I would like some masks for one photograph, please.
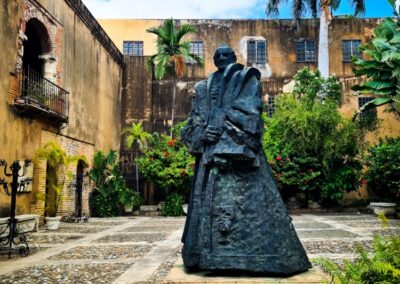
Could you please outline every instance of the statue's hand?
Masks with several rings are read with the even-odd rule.
[[[215,127],[209,126],[205,129],[202,139],[209,143],[216,143],[219,139],[222,133],[222,129],[219,129]]]

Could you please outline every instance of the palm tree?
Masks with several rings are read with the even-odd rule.
[[[137,158],[139,154],[139,150],[142,152],[146,150],[148,145],[148,141],[150,137],[150,135],[148,132],[144,131],[141,123],[132,123],[131,127],[123,130],[123,134],[128,134],[126,138],[126,144],[128,148],[130,148],[135,147],[136,151],[135,156]],[[138,167],[136,163],[135,167],[136,181],[136,191],[139,191],[139,180]]]
[[[148,62],[150,66],[155,68],[154,72],[156,79],[161,80],[167,75],[173,75],[173,94],[172,103],[171,126],[171,130],[174,125],[175,104],[176,92],[176,79],[184,75],[185,67],[185,60],[190,61],[194,61],[202,67],[204,59],[190,52],[190,41],[182,41],[183,37],[188,34],[197,32],[197,28],[189,24],[184,24],[179,27],[176,27],[172,18],[164,21],[163,25],[158,27],[153,27],[146,30],[148,32],[157,35],[157,52],[155,55],[151,56]],[[170,135],[172,138],[172,129]]]
[[[313,17],[316,18],[319,12],[320,18],[319,45],[318,52],[318,68],[320,71],[323,78],[327,79],[329,76],[329,52],[328,37],[329,39],[328,31],[329,25],[332,19],[332,10],[335,10],[339,8],[341,0],[292,0],[292,13],[295,20],[298,21],[301,16],[303,16],[307,8],[311,11]],[[278,8],[280,3],[288,1],[286,0],[268,0],[266,11],[266,15],[277,15],[279,12]],[[353,4],[356,16],[365,12],[365,0],[352,0],[348,1]]]

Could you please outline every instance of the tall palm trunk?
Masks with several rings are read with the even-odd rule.
[[[135,168],[136,182],[136,190],[139,194],[139,177],[138,166],[139,165],[135,164]],[[138,149],[138,145],[136,148],[136,158],[138,158],[139,153]]]
[[[318,56],[318,68],[321,73],[321,76],[326,79],[329,77],[329,26],[331,19],[330,13],[329,6],[321,6],[320,21],[319,39]]]
[[[172,107],[171,124],[170,136],[171,138],[173,137],[173,133],[172,129],[174,125],[175,106],[176,94],[176,72],[174,72],[173,77],[173,90]]]

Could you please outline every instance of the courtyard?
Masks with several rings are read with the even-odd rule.
[[[173,282],[184,283],[181,279],[172,282],[170,272],[180,259],[180,253],[182,246],[180,240],[182,234],[185,218],[181,217],[114,217],[112,218],[91,218],[88,223],[61,223],[59,230],[55,231],[48,231],[41,227],[38,232],[28,234],[29,243],[31,251],[29,257],[21,257],[14,253],[10,261],[4,253],[0,258],[0,283],[169,283]],[[400,234],[400,220],[396,219],[389,220],[388,227],[384,230],[380,221],[372,215],[353,213],[351,214],[307,214],[291,215],[298,235],[311,260],[321,257],[328,258],[340,263],[344,259],[354,259],[354,243],[359,243],[370,250],[373,234]],[[210,276],[201,278],[202,283],[208,282],[212,283],[216,279]],[[229,283],[241,280],[231,276]],[[264,281],[260,277],[253,280]]]

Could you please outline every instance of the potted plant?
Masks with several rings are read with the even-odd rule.
[[[50,141],[41,148],[35,151],[34,162],[47,161],[46,178],[46,194],[36,194],[37,198],[45,200],[45,217],[47,228],[50,230],[54,230],[58,229],[59,223],[61,216],[57,216],[59,206],[62,201],[62,191],[67,180],[71,177],[71,173],[68,169],[69,165],[75,164],[79,159],[87,163],[87,160],[85,156],[69,155],[54,141]]]
[[[366,186],[371,198],[375,202],[371,202],[370,206],[374,211],[375,214],[383,213],[390,216],[396,214],[396,202],[399,202],[400,196],[400,137],[395,138],[389,138],[381,139],[378,144],[368,149],[368,152],[365,158],[365,164],[367,168],[363,182]]]
[[[125,187],[123,191],[122,189],[119,194],[118,200],[119,202],[124,208],[125,213],[132,213],[133,210],[135,210],[140,207],[141,203],[141,198],[139,194],[140,193],[135,192],[131,189],[127,187]]]

